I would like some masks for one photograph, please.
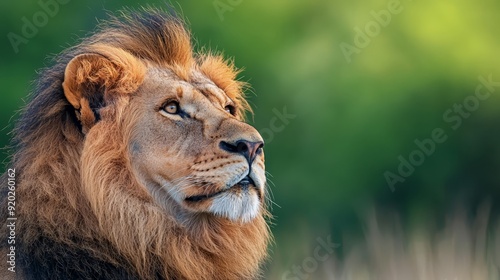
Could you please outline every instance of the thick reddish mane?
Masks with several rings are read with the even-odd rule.
[[[193,53],[189,33],[180,19],[173,16],[168,16],[163,12],[156,10],[149,10],[145,13],[131,12],[124,12],[121,17],[113,17],[109,20],[104,22],[96,35],[95,35],[85,43],[91,45],[97,43],[120,48],[132,54],[137,57],[154,63],[159,66],[168,67],[175,65],[188,69],[194,65]]]

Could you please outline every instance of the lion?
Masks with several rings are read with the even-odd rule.
[[[181,18],[166,12],[149,8],[138,11],[125,11],[102,24],[93,35],[57,56],[55,65],[42,71],[30,102],[26,105],[14,130],[13,151],[9,168],[15,171],[15,210],[7,213],[7,186],[2,186],[2,222],[15,216],[15,244],[2,243],[4,258],[14,249],[14,269],[18,279],[255,279],[261,276],[260,268],[267,255],[267,247],[271,237],[267,222],[271,216],[266,206],[266,180],[262,137],[255,128],[243,121],[250,108],[244,96],[245,83],[237,80],[238,69],[220,54],[207,51],[195,53],[192,48],[190,34]],[[6,270],[11,266],[4,259],[2,273],[9,277],[15,277],[13,272]],[[5,223],[2,227],[2,236],[9,236]],[[2,176],[2,182],[8,182],[7,173]]]

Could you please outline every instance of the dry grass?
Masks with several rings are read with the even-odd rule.
[[[490,217],[490,207],[486,204],[480,207],[475,217],[469,218],[462,211],[456,211],[447,217],[442,225],[432,227],[428,224],[423,224],[408,232],[404,232],[396,221],[383,219],[372,214],[367,220],[365,240],[354,242],[345,241],[342,245],[345,255],[342,259],[335,252],[326,262],[318,261],[317,268],[309,273],[302,267],[303,275],[292,273],[286,274],[287,268],[290,272],[293,264],[300,266],[303,260],[313,255],[314,247],[309,249],[309,256],[305,255],[294,258],[296,262],[279,269],[273,269],[271,279],[324,279],[347,280],[494,280],[500,279],[500,224],[498,220],[493,221]]]

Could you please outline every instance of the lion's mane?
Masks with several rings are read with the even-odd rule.
[[[251,279],[259,275],[258,268],[265,256],[269,235],[263,214],[248,224],[233,223],[228,220],[201,215],[196,222],[180,224],[157,206],[145,189],[139,186],[131,171],[125,151],[124,134],[127,123],[98,122],[95,128],[101,132],[86,137],[74,109],[65,97],[62,85],[67,64],[74,56],[94,51],[93,46],[117,48],[153,65],[174,67],[178,76],[194,65],[240,103],[245,102],[240,92],[242,84],[235,81],[236,69],[217,55],[193,55],[189,34],[181,21],[160,11],[149,10],[138,13],[128,12],[107,22],[92,36],[57,57],[55,66],[46,69],[41,73],[30,101],[24,109],[14,131],[13,153],[9,167],[15,168],[17,185],[16,196],[17,234],[16,239],[17,269],[26,279]],[[101,114],[119,115],[120,111],[104,110]],[[2,220],[6,221],[7,213],[2,205]],[[7,190],[4,185],[2,189],[4,204]],[[7,236],[5,224],[2,228],[2,236]],[[7,182],[5,173],[1,182]],[[137,76],[145,74],[138,71]]]

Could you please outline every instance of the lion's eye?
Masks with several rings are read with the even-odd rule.
[[[231,114],[231,115],[235,115],[235,111],[236,113],[235,107],[231,105],[227,105],[226,107],[225,105],[225,111]]]
[[[166,103],[161,109],[167,113],[172,114],[178,114],[180,109],[179,103],[176,101],[170,101]]]

